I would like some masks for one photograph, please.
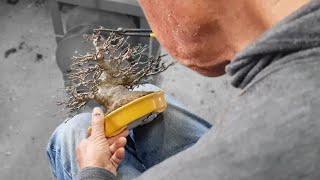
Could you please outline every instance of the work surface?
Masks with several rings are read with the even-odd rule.
[[[62,76],[55,62],[55,53],[56,45],[49,12],[47,8],[36,4],[32,4],[33,1],[24,1],[15,5],[9,5],[0,0],[0,114],[0,179],[9,179],[13,180],[30,179],[51,179],[51,175],[45,151],[47,142],[53,130],[63,121],[64,113],[55,114],[62,108],[56,106],[56,102],[63,99],[63,83]],[[180,65],[176,65],[161,75],[161,87],[168,93],[174,96],[181,101],[192,111],[211,122],[213,122],[229,98],[228,96],[233,92],[224,77],[220,78],[205,78]]]

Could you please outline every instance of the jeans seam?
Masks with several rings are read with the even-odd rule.
[[[54,167],[53,167],[51,155],[47,152],[48,156],[49,154],[49,159],[52,171],[55,177],[57,178],[57,175]],[[72,180],[72,175],[66,170],[64,166],[63,165],[63,170]],[[57,149],[51,149],[50,147],[50,151],[55,153],[55,155],[57,151],[55,150]]]
[[[72,175],[70,174],[69,173],[63,166],[63,170],[72,180]]]
[[[47,152],[47,154],[49,158],[49,162],[51,169],[52,172],[57,179],[57,177],[56,172],[54,167],[52,163],[53,160],[51,156],[51,155],[52,154],[48,152],[49,150],[48,148]],[[52,151],[57,152],[55,150],[50,148],[51,153],[52,152]]]

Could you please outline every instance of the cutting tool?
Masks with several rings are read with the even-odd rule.
[[[167,106],[164,91],[157,91],[137,99],[121,107],[110,113],[105,116],[105,133],[106,137],[111,137],[116,135],[126,129],[130,130],[140,125],[146,124],[152,121],[157,115],[165,110]],[[91,126],[87,131],[91,132]]]
[[[147,37],[156,38],[156,35],[151,31],[153,30],[147,29],[131,29],[119,28],[115,30],[116,29],[111,29],[99,28],[101,29],[96,29],[93,31],[102,31],[113,32],[120,35],[130,36],[134,36]]]

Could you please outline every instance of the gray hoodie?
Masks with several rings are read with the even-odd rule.
[[[254,43],[238,54],[231,64],[227,66],[226,71],[230,75],[232,84],[243,89],[242,93],[235,98],[217,120],[218,123],[193,146],[151,168],[137,178],[139,179],[214,179],[219,180],[236,179],[270,180],[275,179],[297,180],[306,179],[320,179],[320,1],[316,0],[310,3],[267,31]],[[84,180],[95,179],[115,179],[110,172],[96,168],[90,168],[80,172],[80,179]]]

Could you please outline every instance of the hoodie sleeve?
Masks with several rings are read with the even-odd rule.
[[[115,180],[116,178],[116,176],[109,171],[101,168],[93,167],[87,167],[80,171],[80,172],[77,177],[77,180]]]

